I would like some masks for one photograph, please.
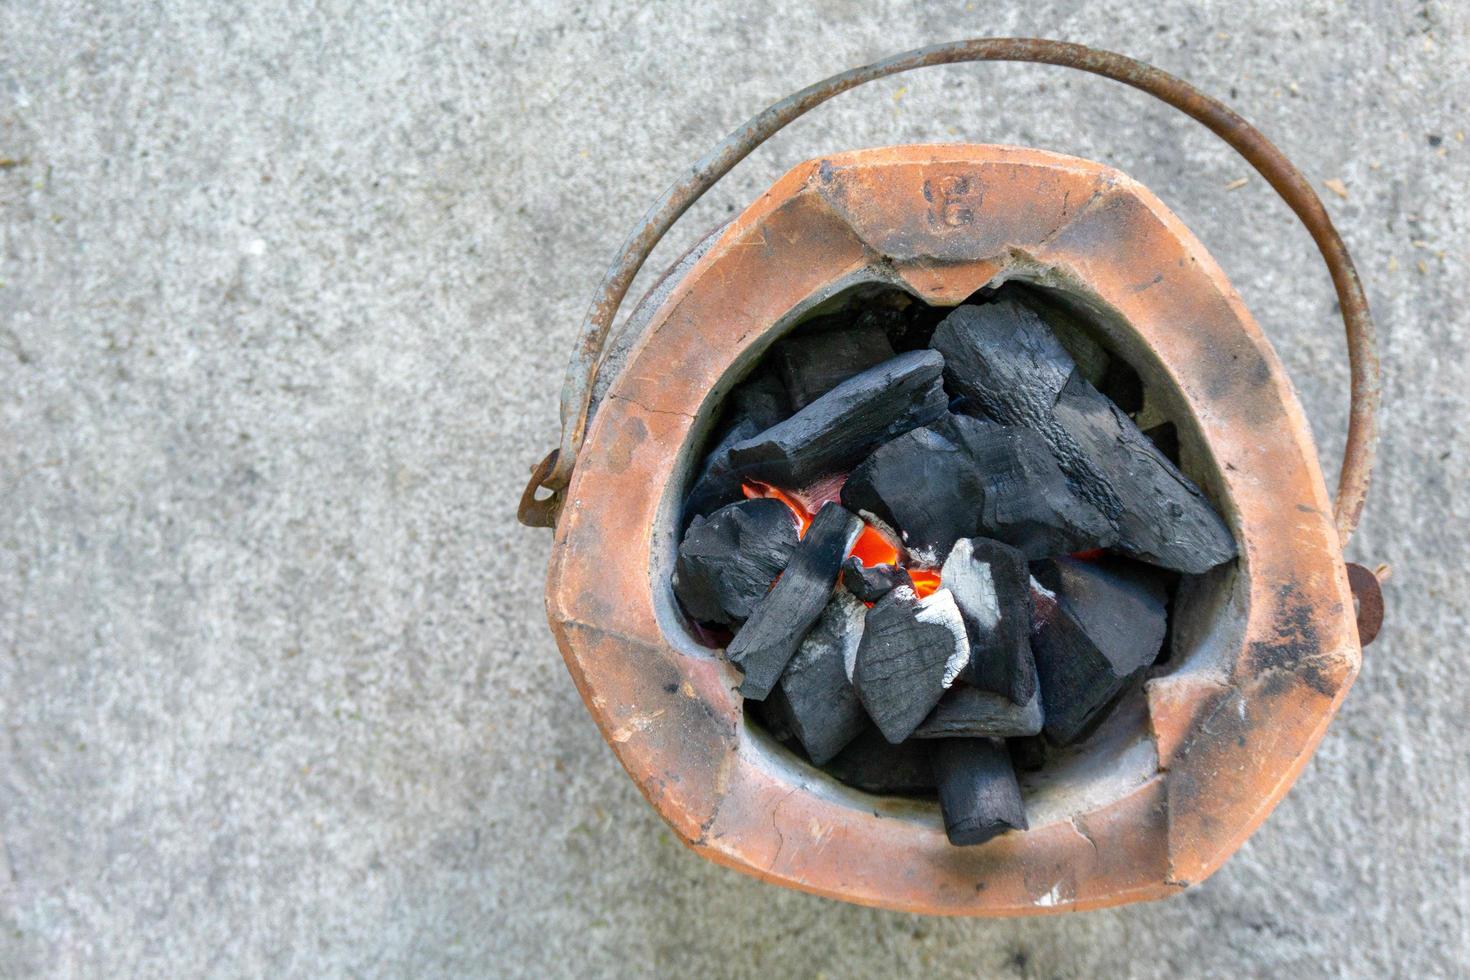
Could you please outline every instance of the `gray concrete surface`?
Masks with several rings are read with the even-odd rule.
[[[1466,673],[1470,241],[1470,7],[1456,0],[961,3],[349,2],[317,3],[0,1],[0,799],[0,974],[8,976],[1454,976],[1470,961],[1470,790]],[[866,910],[769,888],[690,856],[643,803],[588,719],[544,625],[540,588],[550,538],[513,521],[526,466],[552,444],[559,371],[596,278],[625,233],[674,172],[765,102],[835,70],[937,39],[986,34],[1045,34],[1132,52],[1230,98],[1320,181],[1341,179],[1348,195],[1324,194],[1358,259],[1382,328],[1388,383],[1380,474],[1353,557],[1393,563],[1389,625],[1321,750],[1277,813],[1214,880],[1170,902],[1043,921],[938,921]],[[659,267],[801,158],[843,148],[965,137],[1054,148],[1118,165],[1159,192],[1212,249],[1279,347],[1334,471],[1344,433],[1346,370],[1330,289],[1305,236],[1259,179],[1225,190],[1246,169],[1204,132],[1112,84],[1039,67],[937,69],[837,99],[743,165],[656,256]]]

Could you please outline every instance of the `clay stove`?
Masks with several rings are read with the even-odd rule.
[[[1355,602],[1328,498],[1302,412],[1267,341],[1204,248],[1151,193],[1115,170],[1036,150],[963,145],[899,147],[828,156],[794,168],[744,213],[685,258],[642,304],[603,367],[574,472],[560,500],[547,593],[549,617],[570,672],[604,735],[651,804],[696,853],[769,881],[861,904],[940,914],[1020,914],[1097,907],[1169,895],[1208,876],[1258,827],[1304,766],[1356,675],[1361,655]],[[1148,403],[1177,430],[1181,466],[1215,501],[1235,541],[1239,557],[1197,578],[1176,602],[1169,657],[1094,733],[1023,786],[1027,828],[974,847],[951,847],[933,801],[864,793],[805,763],[745,716],[738,672],[691,631],[670,586],[686,491],[716,412],[729,391],[767,349],[810,311],[850,290],[882,285],[942,308],[1010,281],[1054,292],[1087,314],[1109,348],[1141,377]]]

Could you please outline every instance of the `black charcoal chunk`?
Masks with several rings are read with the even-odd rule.
[[[1003,424],[1027,426],[1044,433],[1051,424],[1052,406],[1074,372],[1075,362],[1052,332],[1035,312],[1012,299],[987,304],[960,306],[950,313],[937,329],[930,345],[945,356],[945,379],[951,390],[978,406],[988,417]]]
[[[970,662],[963,678],[975,687],[1004,696],[1016,705],[1026,705],[1036,694],[1036,672],[1030,641],[1030,573],[1024,556],[1017,550],[999,542],[978,538],[962,539],[955,544],[941,570],[941,586],[951,592],[963,619],[970,646]]]
[[[852,675],[853,682],[866,711],[890,742],[901,743],[923,722],[968,663],[969,647],[962,620],[951,593],[942,589],[919,601],[911,588],[901,587],[893,589],[868,611]]]
[[[771,691],[807,633],[820,616],[831,597],[843,561],[862,528],[862,521],[833,502],[820,509],[774,586],[758,602],[726,651],[728,659],[745,673],[740,690],[747,699],[764,700]]]
[[[915,795],[930,792],[936,787],[931,759],[931,742],[911,741],[898,745],[890,744],[876,727],[869,727],[826,765],[826,771],[846,784],[873,794]]]
[[[863,602],[874,603],[898,586],[914,587],[908,572],[900,566],[889,564],[868,567],[854,555],[845,561],[843,567],[843,582],[848,591]]]
[[[1074,492],[1045,440],[1035,431],[1019,426],[1003,426],[982,419],[954,416],[936,423],[935,428],[964,450],[974,463],[980,484],[980,507],[974,533],[1018,548],[1029,560],[1109,546],[1116,537],[1116,530],[1104,515]]]
[[[764,431],[789,417],[793,411],[781,379],[769,370],[761,370],[740,383],[727,396],[731,412],[735,417],[749,419],[755,426],[757,431]]]
[[[981,844],[1008,830],[1024,830],[1028,826],[1019,787],[1009,755],[1003,743],[990,739],[947,739],[936,742],[933,762],[947,836],[952,844],[962,846]]]
[[[800,410],[848,379],[893,357],[895,353],[879,318],[860,316],[856,322],[823,329],[801,331],[777,343],[770,356],[793,408]]]
[[[730,465],[729,447],[757,435],[760,430],[755,422],[747,417],[741,417],[726,431],[707,455],[685,503],[684,515],[686,520],[699,516],[704,516],[734,501],[741,499],[741,480]]]
[[[1064,389],[1054,409],[1057,422],[1092,463],[1098,486],[1105,486],[1119,502],[1114,520],[1120,530],[1116,548],[1151,563],[1182,572],[1201,573],[1232,558],[1237,550],[1228,527],[1201,492],[1119,408],[1078,377]]]
[[[1117,529],[1116,547],[1132,555],[1178,571],[1202,572],[1234,556],[1236,548],[1228,530],[1198,488],[1178,471],[1137,428],[1129,417],[1098,392],[1075,368],[1070,357],[1036,313],[1011,300],[980,306],[962,306],[949,315],[934,334],[933,347],[944,354],[946,382],[996,422],[1033,429],[1044,438],[1075,493],[1097,510]]]
[[[765,703],[784,721],[784,726],[794,734],[814,764],[825,764],[868,726],[868,719],[846,673],[845,663],[854,657],[863,630],[866,607],[846,589],[839,589],[828,603],[816,625],[808,633]]]
[[[738,502],[724,507],[707,518],[696,517],[685,534],[679,548],[673,580],[674,592],[687,614],[699,622],[733,625],[746,620],[787,564],[798,543],[797,524],[790,510],[778,500],[759,499]]]
[[[944,413],[948,400],[942,385],[943,358],[928,350],[902,354],[845,381],[780,424],[730,448],[732,466],[743,478],[760,480],[783,488],[803,488],[824,477],[845,472],[877,446],[913,428],[927,424]]]
[[[913,429],[876,448],[849,476],[840,494],[844,506],[863,516],[870,515],[896,532],[907,551],[919,564],[937,566],[956,539],[976,533],[980,518],[982,477],[972,457],[933,427]]]
[[[1042,731],[1043,715],[1039,695],[1034,692],[1026,704],[1020,706],[1004,695],[986,691],[961,683],[946,693],[934,710],[914,732],[912,738],[927,739],[971,737],[1002,738],[1034,735]]]
[[[1155,661],[1165,633],[1165,589],[1158,572],[1125,559],[1081,560],[1064,558],[1039,564],[1034,569],[1032,643],[1045,718],[1043,731],[1054,745],[1067,745],[1085,735],[1120,693]]]

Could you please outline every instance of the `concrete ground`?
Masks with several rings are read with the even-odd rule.
[[[1454,0],[887,2],[358,2],[280,3],[0,1],[0,863],[0,975],[63,976],[1451,976],[1470,963],[1470,748],[1466,675],[1470,256],[1470,6]],[[598,274],[649,202],[680,169],[765,103],[824,75],[913,45],[980,34],[1041,34],[1139,55],[1228,98],[1293,156],[1322,191],[1362,270],[1381,330],[1387,381],[1379,473],[1351,558],[1393,564],[1387,626],[1320,751],[1278,811],[1218,876],[1164,904],[1028,921],[940,921],[867,910],[766,887],[686,853],[637,794],[583,710],[542,619],[542,579],[550,538],[513,519],[527,467],[554,443],[558,378]],[[801,158],[851,147],[964,138],[1039,146],[1113,163],[1156,190],[1212,249],[1284,356],[1333,473],[1344,435],[1347,374],[1333,297],[1307,237],[1259,178],[1227,191],[1248,170],[1202,129],[1118,85],[1039,67],[972,66],[931,70],[838,98],[757,154],[690,215],[654,259],[659,268]]]

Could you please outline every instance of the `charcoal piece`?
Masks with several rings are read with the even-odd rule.
[[[868,718],[846,673],[845,664],[854,655],[863,631],[866,606],[849,592],[840,588],[828,603],[816,625],[808,633],[765,703],[784,723],[784,727],[795,735],[814,764],[823,765],[868,726]]]
[[[958,846],[978,845],[1010,829],[1024,830],[1028,826],[1019,787],[1009,755],[1003,743],[990,739],[943,739],[936,743],[933,762],[946,833],[951,843]]]
[[[770,356],[793,409],[800,410],[844,381],[895,356],[882,322],[876,317],[860,316],[855,323],[829,329],[801,331],[777,343]]]
[[[1034,692],[1027,704],[1019,705],[1006,696],[960,683],[946,693],[933,711],[913,733],[912,738],[927,739],[970,737],[1004,738],[1034,735],[1042,731],[1043,715],[1039,695]]]
[[[699,516],[706,516],[715,510],[741,498],[741,480],[730,465],[729,447],[752,437],[761,431],[756,422],[747,417],[740,417],[724,433],[708,454],[685,502],[684,515],[686,520]]]
[[[790,510],[778,500],[759,499],[743,501],[723,507],[707,518],[695,517],[680,544],[673,579],[674,592],[687,614],[699,622],[733,625],[745,621],[786,566],[798,544],[797,524]]]
[[[1047,753],[1046,739],[1040,735],[1009,738],[1006,743],[1014,768],[1022,772],[1037,772],[1045,765]]]
[[[880,446],[850,473],[841,493],[843,505],[894,530],[909,554],[922,565],[937,566],[956,539],[975,533],[979,524],[982,477],[972,457],[933,427],[913,429]]]
[[[946,382],[996,422],[1029,428],[1043,436],[1075,493],[1101,513],[1117,530],[1116,548],[1138,557],[1178,571],[1202,572],[1234,556],[1236,548],[1228,530],[1198,488],[1178,471],[1122,412],[1075,370],[1070,357],[1036,314],[1014,302],[1001,301],[984,306],[959,307],[937,329],[932,345],[944,354]]]
[[[969,647],[962,620],[951,593],[942,589],[919,601],[911,588],[896,587],[868,611],[851,678],[865,709],[890,743],[902,742],[923,722],[968,663]]]
[[[1069,745],[1087,733],[1124,688],[1143,673],[1158,655],[1165,631],[1165,591],[1160,575],[1143,565],[1117,558],[1091,561],[1063,558],[1037,564],[1033,569],[1033,625],[1032,642],[1044,715],[1044,733],[1054,745]]]
[[[843,566],[843,582],[848,591],[863,602],[875,603],[893,589],[901,585],[913,588],[913,582],[908,572],[900,566],[887,564],[868,567],[855,556],[847,559]]]
[[[844,783],[873,794],[915,795],[934,791],[935,782],[931,758],[931,742],[911,741],[898,745],[890,744],[876,727],[870,726],[825,766],[826,771]]]
[[[1119,530],[1117,549],[1157,565],[1187,573],[1201,573],[1232,558],[1236,554],[1235,542],[1227,526],[1195,484],[1182,474],[1124,412],[1078,377],[1064,389],[1054,408],[1056,421],[1092,463],[1098,479],[1120,502],[1114,517]]]
[[[945,380],[953,393],[966,397],[993,420],[1008,425],[1022,425],[1044,432],[1051,423],[1052,405],[1073,374],[1076,363],[1036,312],[1013,300],[1002,300],[988,304],[961,306],[952,311],[938,327],[930,345],[945,356]]]
[[[793,412],[784,386],[779,378],[769,370],[761,370],[744,380],[729,393],[727,400],[730,406],[727,410],[735,417],[749,419],[755,426],[757,432],[770,428],[789,417]]]
[[[941,569],[941,585],[952,593],[963,620],[970,646],[970,661],[963,678],[974,687],[1004,696],[1016,705],[1026,705],[1036,694],[1036,671],[1030,644],[1030,572],[1022,553],[1000,542],[978,538],[957,541]]]
[[[941,382],[943,358],[929,350],[902,354],[843,382],[783,422],[729,449],[733,467],[741,476],[788,488],[802,488],[830,475],[847,471],[877,446],[909,430],[932,421],[945,411],[948,399]]]
[[[862,521],[833,502],[820,509],[778,579],[758,603],[727,649],[727,658],[745,673],[740,690],[747,699],[765,700],[813,624],[817,621],[832,595],[841,564],[862,529]]]

